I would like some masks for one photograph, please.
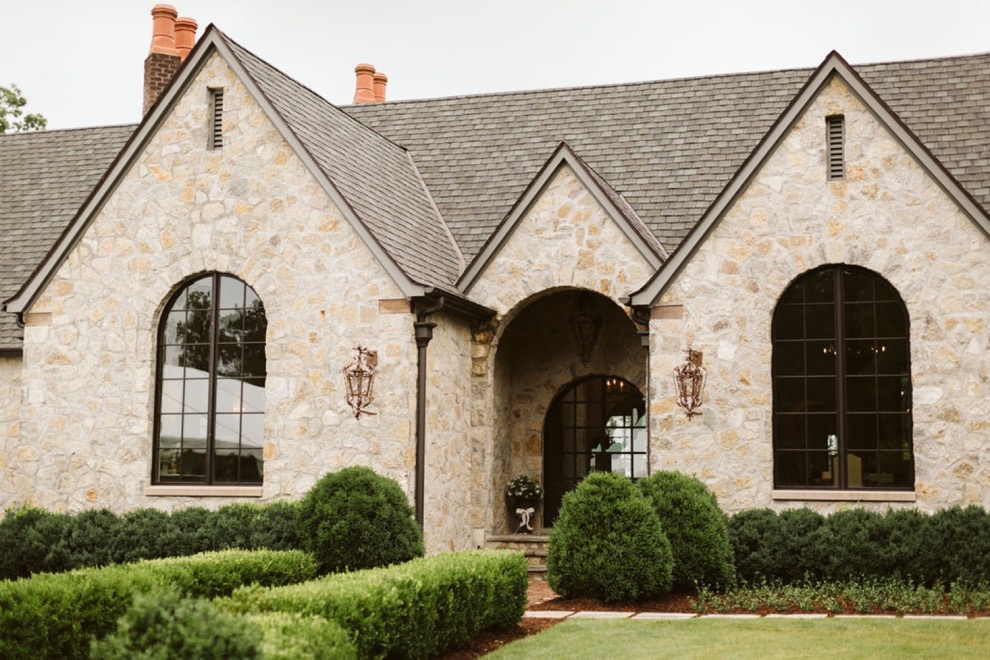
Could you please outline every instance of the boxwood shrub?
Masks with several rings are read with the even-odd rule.
[[[392,479],[378,475],[368,467],[356,466],[327,474],[318,481],[299,503],[298,532],[304,548],[316,557],[324,573],[380,567],[407,561],[424,555],[423,533],[413,518],[414,512],[399,484]]]
[[[107,636],[91,642],[91,657],[95,660],[131,660],[135,658],[235,658],[249,660],[261,657],[261,636],[259,628],[247,620],[219,611],[206,599],[185,597],[176,588],[165,587],[134,595],[133,603],[118,620],[116,630]]]
[[[673,588],[688,589],[701,585],[716,588],[726,588],[734,582],[735,573],[732,546],[729,540],[727,517],[719,507],[715,495],[697,478],[673,471],[660,471],[636,483],[652,504],[658,516],[663,530],[670,542],[673,560]]]
[[[300,548],[296,525],[296,504],[289,502],[275,502],[267,504],[231,504],[214,511],[197,506],[171,513],[145,507],[120,515],[107,509],[91,510],[76,514],[53,513],[34,507],[9,509],[0,522],[0,579],[13,579],[40,572],[59,572],[79,568],[174,556],[185,556],[207,551],[235,548],[248,550],[259,549],[287,550]]]
[[[547,579],[554,592],[566,597],[597,597],[609,602],[653,598],[671,590],[673,561],[670,544],[654,508],[636,485],[627,478],[613,473],[593,472],[584,478],[575,489],[564,495],[558,517],[549,535],[547,565]]]
[[[965,508],[954,507],[927,514],[912,510],[890,510],[883,514],[858,508],[844,509],[827,516],[802,508],[786,510],[778,514],[766,509],[740,512],[730,518],[729,529],[739,578],[751,583],[765,581],[791,583],[812,580],[835,582],[860,579],[895,579],[929,587],[939,584],[977,585],[990,582],[990,513],[975,504]]]
[[[57,574],[41,574],[13,581],[0,581],[0,658],[44,657],[79,658],[88,656],[90,639],[104,636],[115,629],[117,620],[131,604],[135,594],[148,592],[170,584],[187,596],[211,598],[229,594],[243,584],[283,585],[310,579],[316,575],[316,565],[311,556],[301,551],[232,551],[184,557],[152,560],[103,568],[90,568]]]
[[[333,574],[306,583],[276,588],[245,587],[235,591],[231,597],[218,601],[217,606],[233,613],[287,612],[305,616],[317,616],[338,623],[346,630],[360,657],[427,657],[464,645],[482,630],[508,628],[518,623],[524,611],[527,598],[527,564],[521,553],[481,550],[441,554],[383,568]]]

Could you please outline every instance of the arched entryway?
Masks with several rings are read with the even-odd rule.
[[[575,414],[596,415],[604,430],[609,411],[625,410],[632,419],[632,408],[636,409],[636,424],[643,424],[642,392],[646,390],[647,351],[643,350],[636,326],[620,304],[598,293],[577,289],[563,289],[540,293],[524,303],[511,315],[495,345],[493,390],[494,406],[492,461],[492,531],[500,533],[514,529],[514,517],[507,509],[504,494],[507,481],[521,474],[537,479],[552,490],[533,520],[535,528],[548,528],[547,505],[555,517],[561,495],[587,473],[591,457],[579,460],[580,466],[565,473],[560,465],[551,466],[547,472],[545,444],[548,427],[575,434],[573,443],[584,442],[586,432],[561,421],[548,424],[548,411],[555,406],[558,411],[570,407]],[[595,468],[605,464],[618,471],[624,458],[614,452],[596,457]],[[600,394],[598,404],[587,405],[594,387]],[[646,464],[633,458],[630,470],[645,470]],[[575,397],[568,400],[565,390]],[[597,445],[588,444],[588,452]],[[631,404],[626,397],[636,397]],[[644,427],[642,445],[646,444]]]
[[[636,386],[623,378],[612,375],[595,375],[579,379],[566,385],[553,400],[545,420],[543,439],[543,462],[545,487],[544,506],[544,525],[551,526],[556,519],[563,494],[574,488],[590,471],[614,472],[632,478],[647,476],[647,437],[644,396]]]

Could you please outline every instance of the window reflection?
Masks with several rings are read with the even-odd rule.
[[[263,304],[252,289],[236,278],[217,273],[196,278],[177,293],[165,311],[160,332],[155,479],[158,483],[184,482],[195,483],[260,483],[262,479],[263,418],[266,368],[264,343],[267,325]]]

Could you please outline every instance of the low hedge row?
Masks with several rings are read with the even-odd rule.
[[[245,587],[234,592],[231,597],[217,601],[218,608],[237,614],[252,614],[277,611],[324,618],[340,625],[346,630],[361,657],[427,657],[465,644],[482,630],[506,628],[518,623],[524,611],[527,598],[527,564],[522,554],[503,551],[469,551],[431,556],[388,567],[332,575],[306,583],[277,588]]]
[[[90,640],[114,631],[118,619],[130,606],[135,594],[148,592],[169,584],[187,596],[213,598],[229,594],[244,584],[285,585],[312,579],[317,571],[315,559],[301,551],[229,551],[155,560],[100,568],[88,568],[60,574],[41,574],[19,580],[0,582],[0,658],[88,658]]]
[[[879,513],[858,508],[842,510],[826,516],[809,509],[797,508],[777,513],[768,509],[747,510],[731,516],[729,526],[738,578],[751,583],[767,581],[789,584],[810,580],[836,582],[860,579],[897,579],[920,585],[978,584],[990,581],[990,512],[972,504],[967,508],[955,507],[927,514],[911,509],[895,510]]]
[[[170,513],[144,507],[119,516],[108,509],[91,510],[75,514],[55,513],[32,507],[8,510],[0,523],[0,579],[13,579],[41,572],[55,572],[148,559],[190,555],[202,552],[236,548],[247,550],[259,549],[282,550],[301,549],[296,526],[297,506],[289,502],[275,502],[263,505],[238,503],[224,506],[214,511],[197,506]]]
[[[295,660],[307,658],[336,659],[352,659],[357,657],[357,651],[342,627],[323,618],[278,612],[240,616],[218,611],[210,600],[185,597],[174,587],[166,587],[135,596],[133,604],[119,620],[115,633],[91,643],[92,660],[131,660],[135,658],[236,658],[240,660]]]

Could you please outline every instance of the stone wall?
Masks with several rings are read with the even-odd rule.
[[[479,537],[478,530],[484,526],[479,520],[479,495],[483,494],[485,468],[483,447],[470,442],[471,360],[471,332],[467,323],[444,313],[429,318],[438,324],[428,350],[426,474],[424,523],[426,544],[429,551],[470,549],[481,545],[484,539]]]
[[[268,319],[263,500],[299,497],[325,472],[360,463],[397,480],[411,496],[413,486],[416,353],[410,309],[381,302],[401,298],[400,291],[222,59],[216,56],[209,60],[136,161],[29,312],[25,341],[21,438],[33,453],[10,447],[11,471],[34,476],[30,489],[4,494],[3,507],[31,496],[42,506],[66,511],[101,506],[122,510],[144,505],[168,509],[194,504],[216,506],[230,500],[214,497],[147,497],[152,449],[156,330],[165,301],[190,275],[215,270],[236,275],[253,287],[265,304]],[[359,344],[379,352],[374,415],[356,419],[346,402],[341,371]],[[224,87],[223,149],[208,150],[209,108],[207,88]]]
[[[11,468],[19,462],[20,456],[33,450],[26,446],[22,442],[20,414],[21,398],[21,378],[22,360],[18,357],[0,357],[0,502],[14,499],[14,493],[28,488],[34,475],[18,473]]]
[[[653,401],[651,411],[653,467],[695,473],[711,485],[725,508],[808,505],[827,510],[841,504],[773,500],[770,320],[778,297],[796,276],[821,264],[857,264],[881,274],[899,290],[910,315],[916,502],[898,505],[930,510],[957,504],[977,503],[990,507],[990,306],[990,241],[932,180],[841,80],[833,80],[821,93],[665,293],[651,321]],[[702,351],[709,376],[702,416],[689,421],[677,407],[670,374],[688,346]],[[825,116],[845,114],[846,180],[826,181]],[[885,508],[889,501],[870,505]]]
[[[487,467],[490,498],[488,530],[501,533],[507,523],[502,492],[508,479],[523,473],[542,480],[542,420],[556,392],[575,378],[594,373],[622,375],[645,391],[645,359],[633,326],[619,300],[640,286],[654,273],[648,263],[569,167],[565,165],[552,178],[470,290],[473,300],[499,311],[491,329],[476,333],[473,352],[475,381],[472,438],[492,448]],[[573,348],[566,324],[574,294],[581,290],[601,294],[608,324],[600,350],[588,365],[581,365]],[[503,342],[521,318],[517,339]]]

